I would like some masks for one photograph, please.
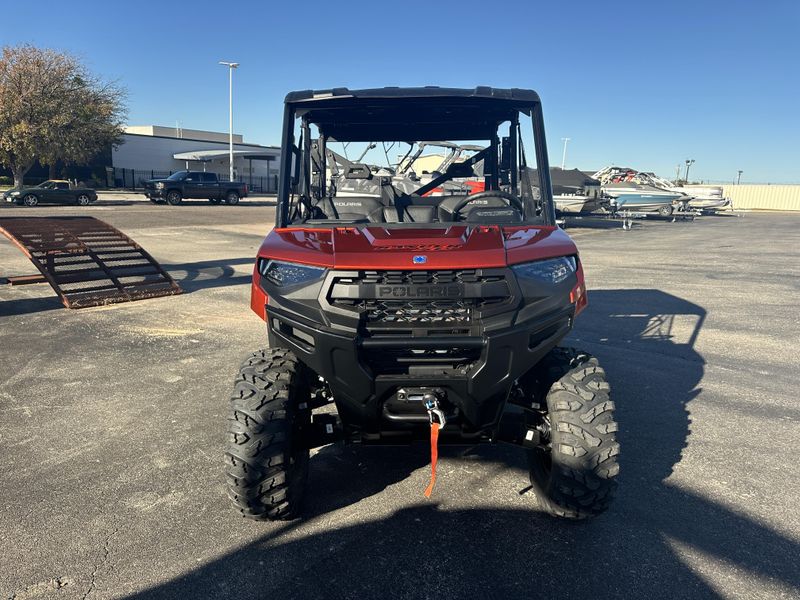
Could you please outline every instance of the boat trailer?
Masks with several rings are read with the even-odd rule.
[[[154,258],[129,237],[104,221],[91,217],[0,217],[0,232],[12,241],[40,271],[40,275],[28,275],[7,278],[10,285],[20,285],[36,283],[49,283],[67,308],[83,308],[179,294],[183,290]]]

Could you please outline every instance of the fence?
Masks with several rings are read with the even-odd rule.
[[[760,209],[794,211],[800,211],[800,185],[723,185],[723,196],[731,198],[734,208],[741,209]]]
[[[146,181],[150,179],[167,178],[176,171],[139,170],[115,167],[108,170],[109,179],[108,183],[109,187],[113,187],[132,190],[143,189]],[[237,182],[247,184],[251,193],[277,193],[278,181],[278,175],[268,176],[242,176],[235,178]],[[219,181],[228,181],[229,177],[220,174]]]

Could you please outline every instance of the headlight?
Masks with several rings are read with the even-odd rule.
[[[570,256],[550,259],[515,265],[511,267],[517,277],[534,279],[548,283],[555,284],[562,282],[570,275],[576,271],[577,264],[575,257]]]
[[[287,286],[308,282],[322,277],[325,272],[325,268],[285,262],[281,262],[272,260],[262,260],[259,266],[259,272],[272,283],[278,286]]]
[[[158,182],[155,184],[155,188],[158,189],[164,189],[165,185],[163,182]]]
[[[12,191],[11,193],[10,191],[10,196],[17,196],[21,195],[21,191]]]

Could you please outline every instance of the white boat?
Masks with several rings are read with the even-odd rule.
[[[610,201],[594,196],[595,197],[581,194],[559,194],[553,196],[556,211],[560,213],[579,214],[587,214],[608,206]]]
[[[657,177],[649,173],[643,173],[631,168],[611,166],[595,173],[593,177],[601,182],[603,192],[612,198],[617,210],[626,210],[646,212],[657,212],[663,216],[670,216],[674,209],[673,204],[679,204],[683,201],[687,201],[688,197],[681,192],[659,186],[657,181]]]
[[[731,206],[731,199],[724,197],[722,186],[694,186],[688,187],[684,186],[676,187],[671,188],[686,194],[688,199],[686,203],[686,207],[692,209],[711,212],[724,209]]]

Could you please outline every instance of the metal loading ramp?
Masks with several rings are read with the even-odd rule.
[[[67,308],[82,308],[180,294],[182,290],[169,274],[140,246],[113,226],[93,217],[0,217],[0,231],[18,247],[41,272],[41,277],[24,276],[8,278],[11,284],[49,282]]]

